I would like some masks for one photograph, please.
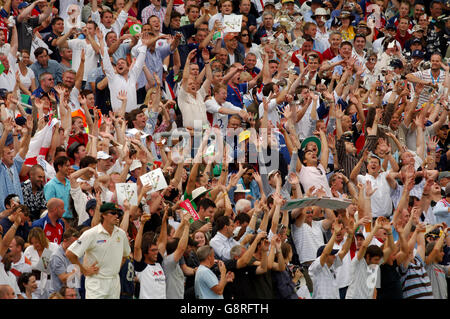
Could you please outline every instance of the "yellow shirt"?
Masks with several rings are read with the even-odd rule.
[[[342,30],[341,32],[343,39],[343,41],[349,41],[353,40],[355,36],[355,32],[353,26],[349,26],[346,30]]]

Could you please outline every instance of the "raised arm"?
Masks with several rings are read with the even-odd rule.
[[[383,218],[382,217],[378,217],[375,223],[375,226],[373,227],[371,232],[367,236],[361,246],[356,256],[358,260],[360,260],[365,257],[364,256],[368,247],[370,244],[375,234],[382,226],[382,222]]]
[[[334,230],[332,236],[326,245],[320,257],[320,263],[322,267],[325,265],[327,257],[330,255],[334,245],[337,233],[339,233],[340,232],[342,228],[342,224],[341,224],[337,221],[335,221],[334,225],[333,223]]]

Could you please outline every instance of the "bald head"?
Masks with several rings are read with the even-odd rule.
[[[49,217],[54,217],[61,218],[63,213],[64,213],[64,201],[58,198],[51,198],[48,202],[47,204],[48,214]]]
[[[0,284],[0,299],[15,299],[15,294],[14,290],[11,286],[2,284],[1,286]]]

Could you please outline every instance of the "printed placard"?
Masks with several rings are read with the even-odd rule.
[[[164,189],[168,187],[167,183],[165,179],[161,168],[157,168],[157,169],[151,171],[141,176],[140,177],[141,181],[144,186],[149,185],[153,186],[152,187],[151,191],[148,193],[151,193]]]
[[[239,15],[231,14],[229,15],[225,15],[223,20],[224,32],[224,33],[235,32],[239,32],[241,31],[242,21],[242,15]]]
[[[119,205],[123,205],[124,201],[124,200],[128,200],[129,204],[133,206],[137,206],[138,204],[137,184],[135,183],[117,183],[116,186],[117,201]]]
[[[190,213],[194,221],[199,220],[199,216],[198,214],[195,210],[190,201],[191,200],[186,199],[186,200],[180,203],[180,206],[184,209]]]

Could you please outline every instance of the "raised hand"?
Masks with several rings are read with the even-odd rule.
[[[377,188],[373,189],[372,186],[371,182],[370,181],[366,181],[365,188],[365,195],[368,199],[369,198],[376,192]]]
[[[121,102],[122,100],[122,102],[127,100],[127,94],[126,90],[120,90],[118,93],[117,97]]]
[[[295,172],[291,172],[288,176],[288,181],[291,185],[295,185],[299,184],[299,180],[298,176]]]

